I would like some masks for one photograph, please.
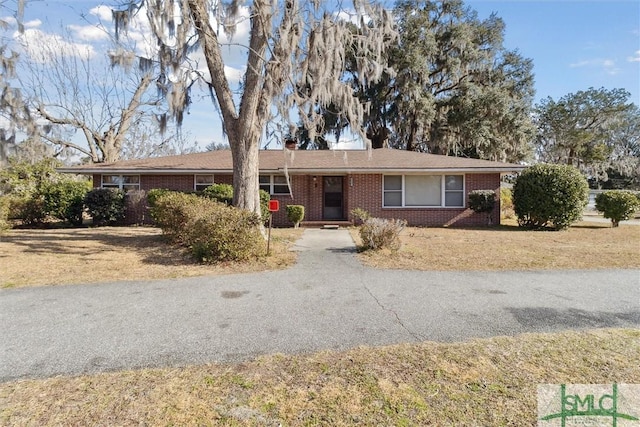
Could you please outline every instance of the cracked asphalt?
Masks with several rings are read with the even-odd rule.
[[[307,229],[294,248],[299,254],[298,263],[288,270],[250,274],[165,280],[0,290],[0,381],[91,373],[134,368],[176,366],[216,362],[236,362],[271,353],[298,353],[429,340],[451,342],[499,335],[608,327],[640,327],[640,270],[469,272],[425,272],[394,270],[376,270],[362,266],[355,256],[355,246],[347,230]]]

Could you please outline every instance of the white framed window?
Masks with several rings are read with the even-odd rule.
[[[383,207],[464,207],[464,175],[383,175]]]
[[[213,184],[214,184],[214,175],[210,174],[203,174],[199,175],[197,173],[194,177],[194,189],[197,191],[201,191],[205,189],[209,186]]]
[[[140,175],[102,175],[102,179],[101,188],[114,188],[121,189],[126,191],[131,190],[138,190],[140,187]]]
[[[289,188],[285,175],[259,175],[259,185],[260,189],[265,191],[271,194],[290,194]]]

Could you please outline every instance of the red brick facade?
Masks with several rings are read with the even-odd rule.
[[[406,219],[409,225],[420,226],[480,226],[487,225],[487,214],[477,214],[467,208],[386,208],[382,206],[383,194],[382,174],[349,174],[343,175],[343,199],[342,220],[353,220],[350,211],[356,208],[364,209],[374,217]],[[323,216],[324,199],[323,184],[323,176],[305,175],[292,175],[290,179],[291,183],[291,195],[273,195],[272,198],[280,201],[280,211],[273,214],[273,226],[292,226],[286,216],[286,205],[303,205],[305,209],[305,221],[319,221],[326,220]],[[160,188],[183,191],[194,191],[194,175],[140,175],[140,189],[147,191],[154,188]],[[468,195],[469,191],[491,189],[500,195],[500,173],[466,173],[464,180],[465,207],[468,203]],[[232,184],[232,176],[217,174],[213,177],[216,183]],[[499,224],[500,204],[499,200],[492,214],[492,224]],[[95,188],[101,186],[101,174],[93,175]]]

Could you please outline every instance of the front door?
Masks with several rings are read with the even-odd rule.
[[[324,200],[323,219],[328,220],[340,220],[344,218],[343,213],[343,176],[325,176],[323,179]]]

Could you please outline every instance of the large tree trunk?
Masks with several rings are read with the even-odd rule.
[[[259,133],[234,129],[228,136],[230,141],[233,163],[233,205],[240,208],[259,214],[260,214],[259,182],[259,163],[258,159],[260,135]]]

